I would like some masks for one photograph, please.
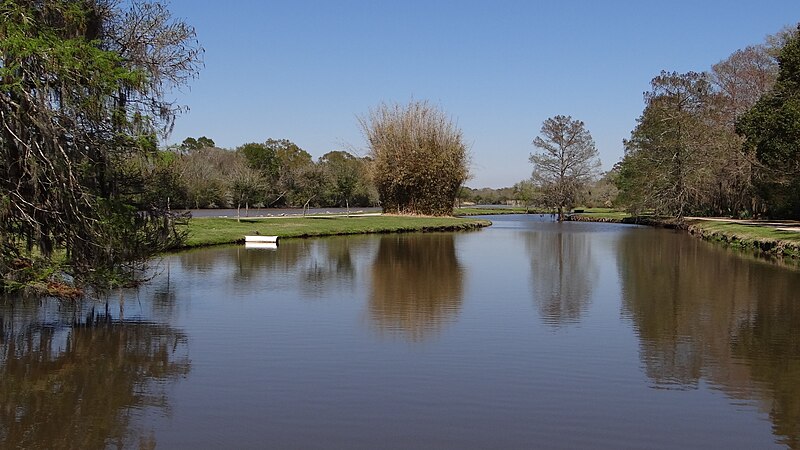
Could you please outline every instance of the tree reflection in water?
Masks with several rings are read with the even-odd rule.
[[[108,446],[154,448],[156,444],[152,432],[134,427],[136,412],[153,408],[167,415],[169,408],[164,382],[186,375],[190,369],[186,335],[166,325],[142,322],[125,322],[80,306],[53,306],[53,302],[43,301],[41,305],[15,305],[10,302],[0,303],[0,448],[104,448]]]
[[[693,389],[703,380],[717,386],[733,399],[759,402],[762,410],[768,412],[773,424],[773,431],[782,443],[792,448],[800,448],[800,310],[797,294],[800,290],[800,274],[767,263],[738,256],[704,242],[661,230],[651,230],[653,233],[628,233],[621,238],[618,254],[618,267],[623,288],[623,314],[630,318],[640,339],[640,354],[647,375],[657,388]]]
[[[567,228],[573,224],[541,223],[537,229],[524,232],[526,247],[531,259],[531,281],[534,300],[544,323],[555,326],[579,322],[584,312],[588,309],[591,299],[592,288],[598,277],[598,271],[592,255],[587,234],[580,232],[572,232]]]
[[[463,292],[463,271],[458,261],[452,234],[407,234],[381,237],[377,254],[372,265],[369,310],[372,319],[381,331],[400,332],[413,341],[420,341],[439,331],[444,323],[455,318],[461,307]]]

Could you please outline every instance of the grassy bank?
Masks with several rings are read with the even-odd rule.
[[[584,209],[576,209],[572,217],[574,220],[583,221],[610,222],[622,222],[627,219],[632,218],[630,214],[624,211],[617,210],[610,208],[586,208]]]
[[[800,229],[794,230],[781,229],[783,224],[748,222],[738,222],[697,219],[687,220],[686,229],[693,235],[709,241],[719,242],[729,246],[749,250],[756,250],[773,256],[793,258],[800,258]]]
[[[381,215],[383,216],[367,216],[283,217],[235,220],[227,218],[193,218],[189,223],[188,228],[189,236],[183,248],[244,242],[244,235],[274,235],[285,238],[324,236],[356,234],[425,231],[456,231],[476,229],[492,225],[489,221],[472,219],[445,217],[427,217]]]
[[[732,247],[748,250],[753,250],[773,256],[800,259],[800,224],[789,222],[744,221],[729,219],[691,218],[686,220],[682,223],[677,223],[675,219],[650,216],[634,217],[625,212],[602,208],[595,208],[586,210],[573,216],[573,220],[584,221],[631,223],[653,226],[684,229],[692,235],[708,241],[717,242]]]

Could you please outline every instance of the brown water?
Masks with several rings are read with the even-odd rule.
[[[800,272],[731,253],[680,233],[621,225],[548,222],[546,217],[498,216],[490,229],[464,234],[412,234],[283,241],[277,251],[224,247],[182,253],[164,258],[159,276],[138,292],[115,293],[106,303],[74,305],[51,301],[0,303],[0,447],[5,448],[734,448],[800,448]]]

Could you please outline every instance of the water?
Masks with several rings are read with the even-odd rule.
[[[491,228],[469,233],[362,236],[283,241],[277,251],[224,247],[190,251],[166,257],[154,282],[136,292],[114,293],[107,303],[74,305],[48,301],[1,304],[0,317],[0,447],[47,448],[637,448],[800,448],[800,272],[735,254],[677,232],[614,224],[554,223],[537,216],[497,216]]]

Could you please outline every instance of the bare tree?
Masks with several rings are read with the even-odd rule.
[[[597,149],[591,135],[582,121],[574,119],[570,116],[557,115],[544,121],[540,131],[541,135],[535,138],[533,144],[542,152],[531,154],[529,160],[534,166],[532,179],[546,194],[548,202],[557,209],[559,222],[563,220],[564,210],[572,207],[578,200],[578,196],[586,185],[596,174],[600,166]]]
[[[709,213],[736,216],[754,214],[763,208],[754,188],[754,178],[758,165],[755,154],[743,144],[744,140],[735,133],[735,124],[758,100],[772,88],[777,78],[778,64],[769,45],[757,45],[736,51],[727,58],[712,66],[710,77],[717,93],[715,108],[718,112],[713,123],[719,135],[717,142],[718,154],[715,173],[709,179],[714,180],[705,202]]]

